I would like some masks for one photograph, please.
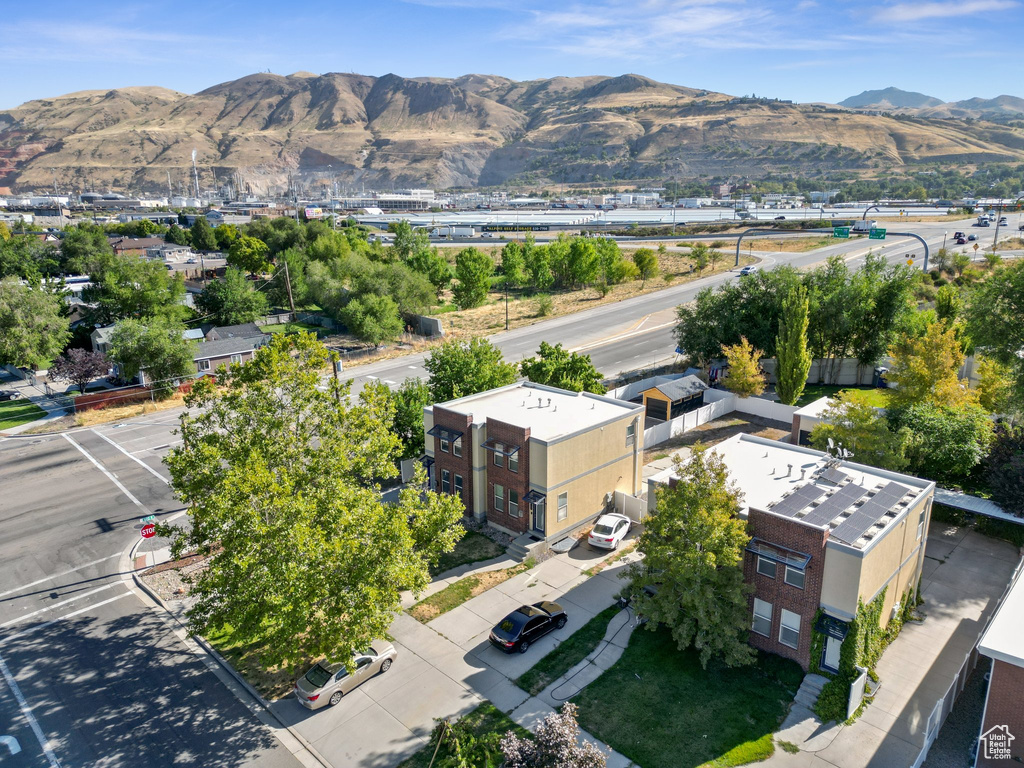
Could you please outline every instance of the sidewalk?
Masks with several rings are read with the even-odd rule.
[[[810,728],[798,754],[790,754],[780,749],[763,765],[823,768],[859,768],[913,765],[924,746],[929,720],[976,644],[1007,585],[1020,556],[1014,546],[958,527],[934,522],[928,538],[922,583],[924,623],[907,622],[898,637],[886,650],[877,666],[881,687],[875,698],[852,725]],[[797,728],[775,736],[792,741]]]

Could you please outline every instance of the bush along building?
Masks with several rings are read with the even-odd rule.
[[[434,489],[460,496],[468,515],[510,534],[544,542],[557,542],[611,508],[616,491],[635,497],[642,492],[643,406],[589,393],[576,393],[528,382],[523,382],[424,408],[426,463]]]
[[[916,607],[935,484],[919,478],[845,461],[808,448],[741,434],[715,446],[744,500],[740,515],[747,520],[748,543],[743,564],[745,580],[752,585],[749,643],[755,647],[797,661],[803,668],[831,678],[818,700],[818,714],[824,719],[846,720],[851,685],[866,683],[867,673]],[[654,510],[655,486],[673,481],[674,472],[671,468],[649,478],[648,509]]]

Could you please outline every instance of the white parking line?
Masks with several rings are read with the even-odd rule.
[[[117,443],[93,428],[91,431],[114,447],[123,454],[135,462],[166,484],[169,484],[169,480],[162,475],[143,461],[134,456]]]
[[[54,603],[38,610],[22,615],[14,619],[9,620],[0,624],[0,628],[5,628],[13,625],[37,615],[43,613],[103,591],[107,590],[116,585],[117,582],[113,582],[100,587],[80,594],[60,602]]]
[[[0,637],[0,647],[33,632],[49,627],[63,620],[68,619],[110,603],[132,594],[129,590],[115,596],[69,613],[57,618],[28,628],[22,631],[6,637]]]
[[[48,740],[42,731],[19,687],[2,657],[0,655],[0,671],[15,697],[22,712],[26,718],[44,753],[52,768],[61,768],[61,763],[51,748]]]
[[[120,557],[120,553],[92,561],[83,565],[60,572],[10,590],[0,593],[0,598],[29,588],[51,580],[61,577],[106,561],[112,559]]]
[[[131,501],[148,515],[150,512],[127,488],[78,443],[66,433],[61,434],[65,439],[79,450],[84,456],[122,491]]]

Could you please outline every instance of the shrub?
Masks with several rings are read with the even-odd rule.
[[[542,294],[537,297],[536,311],[537,317],[545,317],[550,315],[553,310],[553,302],[551,296],[546,294]]]

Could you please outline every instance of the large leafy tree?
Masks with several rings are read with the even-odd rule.
[[[1024,344],[1024,261],[1019,261],[1011,265],[996,270],[982,283],[973,289],[968,298],[966,311],[969,335],[976,347],[1011,369],[1014,383],[1014,397],[1019,405],[1024,405],[1024,358],[1020,354]]]
[[[986,474],[992,493],[992,498],[1004,511],[1024,517],[1024,426],[1001,423],[995,426],[993,440],[989,454],[985,461]]]
[[[490,286],[490,277],[495,267],[491,257],[475,248],[467,248],[460,251],[456,256],[455,276],[456,283],[453,289],[453,294],[455,302],[460,309],[474,308],[483,304],[487,297]]]
[[[191,630],[198,632],[230,626],[236,641],[265,648],[265,662],[294,664],[321,657],[352,664],[352,654],[385,635],[400,606],[400,589],[420,590],[429,583],[428,567],[456,544],[461,534],[461,503],[452,496],[423,490],[422,473],[393,506],[383,503],[373,478],[392,477],[399,439],[387,430],[389,402],[371,393],[354,403],[348,398],[349,386],[330,379],[322,388],[322,370],[328,362],[328,351],[309,334],[276,337],[270,345],[257,351],[252,361],[223,374],[218,382],[200,380],[186,399],[191,409],[180,418],[181,445],[166,458],[175,492],[190,508],[190,526],[173,530],[175,554],[195,550],[207,556],[208,568],[199,574],[191,592],[197,600],[189,612]]]
[[[424,432],[423,409],[431,403],[430,391],[426,382],[418,377],[404,380],[400,386],[393,390],[382,382],[373,382],[365,386],[363,392],[376,392],[375,396],[390,401],[391,420],[388,426],[390,431],[398,437],[401,442],[399,458],[404,459],[421,456],[424,450]]]
[[[783,312],[776,344],[776,391],[781,402],[788,405],[794,405],[800,397],[805,387],[812,360],[807,348],[807,330],[809,321],[806,289],[801,286],[793,291],[783,302],[782,308]]]
[[[181,302],[186,294],[182,274],[170,274],[162,263],[139,256],[110,254],[98,260],[91,275],[92,285],[83,292],[84,299],[95,304],[93,315],[97,324],[106,324],[124,319],[165,315],[172,318],[183,318],[188,311]]]
[[[77,348],[70,348],[63,354],[55,358],[48,371],[48,376],[54,380],[71,382],[79,388],[80,392],[84,393],[87,385],[96,378],[107,375],[110,365],[109,360],[102,352]]]
[[[891,430],[909,430],[910,436],[906,449],[910,470],[919,475],[941,482],[962,480],[985,458],[992,440],[993,426],[988,414],[979,404],[966,402],[955,405],[941,405],[930,402],[921,402],[913,405],[887,408],[887,417]]]
[[[261,240],[243,235],[232,243],[228,252],[227,263],[244,271],[249,274],[255,274],[265,272],[269,265],[269,247]]]
[[[148,318],[123,320],[118,323],[111,336],[109,358],[119,364],[122,378],[131,379],[144,371],[149,382],[155,385],[160,392],[167,394],[173,391],[173,380],[185,378],[194,375],[196,371],[194,360],[195,342],[183,337],[183,325],[162,315]]]
[[[518,373],[517,365],[504,361],[503,354],[486,339],[475,337],[468,341],[451,340],[434,349],[423,364],[430,375],[429,385],[432,402],[438,403],[510,384],[516,380]]]
[[[552,345],[542,340],[537,357],[527,358],[520,362],[520,371],[529,381],[575,392],[588,392],[603,394],[606,390],[602,383],[603,377],[593,365],[589,355],[584,355],[564,349],[562,344]]]
[[[749,626],[748,587],[744,580],[742,566],[744,550],[749,540],[745,522],[739,518],[741,494],[729,480],[728,470],[720,456],[699,443],[687,463],[676,462],[677,483],[657,488],[656,513],[647,518],[638,546],[645,559],[630,565],[631,593],[637,612],[651,620],[646,626],[653,630],[660,624],[668,626],[680,650],[693,644],[704,667],[715,656],[731,666],[751,663],[755,652],[745,641]]]
[[[397,338],[403,329],[403,324],[396,304],[390,297],[368,293],[351,299],[340,312],[341,318],[349,330],[358,338],[377,346]]]
[[[853,453],[858,463],[891,470],[901,470],[907,466],[906,449],[910,436],[909,429],[892,430],[885,417],[870,405],[849,398],[841,392],[838,397],[831,399],[827,408],[810,434],[811,445],[818,450],[826,451],[830,449],[829,438],[833,445],[840,445]]]
[[[203,314],[210,316],[211,321],[219,325],[234,325],[253,322],[266,315],[268,308],[267,297],[261,292],[257,291],[241,270],[230,267],[226,270],[224,279],[211,282],[195,299],[196,305]]]
[[[203,251],[213,251],[217,250],[217,239],[213,230],[205,216],[197,216],[190,229],[191,243],[196,250]]]
[[[644,283],[657,275],[659,266],[657,254],[652,249],[646,248],[642,248],[633,253],[633,261],[636,267],[638,275]]]
[[[763,352],[753,347],[745,337],[741,337],[739,344],[725,346],[723,351],[728,363],[728,368],[723,383],[725,388],[742,398],[763,394],[766,384],[766,378],[760,367],[759,361],[763,356]]]
[[[523,244],[516,240],[512,240],[504,245],[501,252],[501,269],[504,280],[509,287],[517,288],[526,284],[527,280],[525,256],[525,250]]]
[[[893,361],[887,378],[897,386],[889,392],[889,401],[892,406],[907,406],[919,403],[948,404],[959,403],[971,397],[965,381],[961,382],[956,374],[964,359],[960,344],[953,327],[937,322],[930,325],[922,337],[903,335],[890,350]]]
[[[65,346],[71,335],[68,321],[63,312],[63,301],[61,296],[42,287],[23,285],[14,277],[7,277],[0,280],[0,363],[35,368],[46,366]]]
[[[113,255],[113,250],[103,229],[88,222],[64,229],[60,244],[61,263],[66,273],[92,273],[98,263]]]

